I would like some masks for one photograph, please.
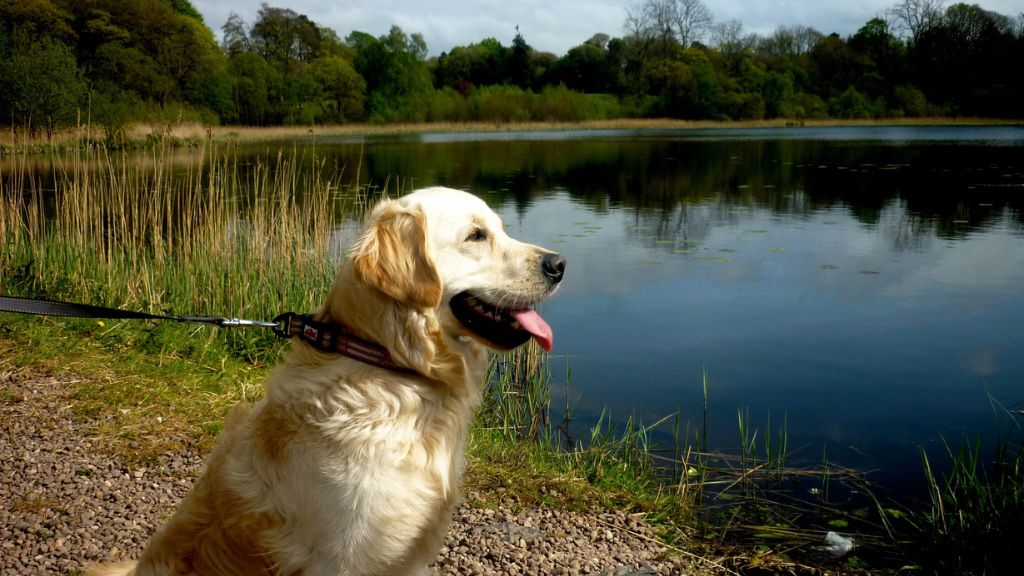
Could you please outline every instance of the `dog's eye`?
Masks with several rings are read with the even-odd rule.
[[[482,228],[476,228],[471,231],[466,240],[476,242],[483,241],[487,239],[487,232]]]

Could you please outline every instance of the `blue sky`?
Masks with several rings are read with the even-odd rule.
[[[626,6],[637,4],[638,0],[279,0],[267,0],[268,5],[289,8],[306,15],[319,24],[332,28],[343,38],[354,29],[380,36],[396,23],[407,33],[419,32],[425,37],[430,55],[493,36],[505,45],[510,45],[517,25],[528,43],[536,49],[562,55],[570,48],[583,42],[596,33],[603,32],[613,37],[622,35]],[[807,25],[827,34],[834,32],[847,36],[894,4],[894,0],[704,0],[716,22],[735,19],[742,22],[746,31],[769,34],[780,25]],[[217,33],[232,11],[250,23],[254,20],[261,0],[192,0],[193,4],[204,16],[208,25]],[[1024,0],[968,0],[987,9],[1012,16],[1024,11]]]

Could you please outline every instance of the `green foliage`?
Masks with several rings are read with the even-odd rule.
[[[392,26],[388,34],[375,38],[363,32],[354,32],[345,40],[355,51],[354,68],[365,80],[368,93],[368,113],[371,121],[381,122],[403,120],[408,111],[403,114],[402,108],[408,106],[410,100],[418,97],[432,89],[430,74],[425,65],[426,45],[421,34],[406,35],[398,26]]]
[[[534,121],[545,122],[575,122],[619,118],[629,114],[615,97],[607,94],[584,94],[570,90],[563,85],[546,87],[538,93],[507,85],[494,85],[471,90],[468,95],[464,95],[452,88],[428,91],[407,100],[404,107],[391,110],[393,120],[411,122],[483,122],[506,123]]]
[[[5,79],[0,85],[0,101],[9,113],[13,123],[23,125],[28,132],[44,129],[48,137],[52,135],[54,128],[73,124],[86,91],[85,84],[75,58],[67,46],[50,38],[34,41],[19,29],[0,63],[0,78]]]
[[[465,94],[473,87],[478,87],[499,84],[505,79],[504,68],[507,51],[495,38],[487,38],[478,43],[453,48],[450,53],[443,53],[436,61],[434,71],[435,84],[439,87],[453,88]]]
[[[298,63],[312,60],[320,51],[320,36],[317,25],[308,18],[289,9],[277,8],[262,4],[256,21],[252,27],[249,37],[250,44],[256,53],[286,72],[292,72]]]
[[[973,443],[965,442],[955,449],[947,443],[945,447],[951,470],[941,478],[935,474],[927,453],[922,450],[921,456],[931,502],[929,507],[913,516],[920,528],[921,562],[937,574],[957,574],[1014,573],[1019,562],[1014,550],[1024,531],[1020,525],[1024,509],[1024,443],[1020,438],[1021,428],[1012,421],[1013,434],[1002,437],[996,448],[994,459],[987,459],[980,440]],[[1010,420],[1014,415],[1006,413]]]
[[[325,56],[311,62],[306,72],[322,90],[321,105],[323,110],[322,121],[338,123],[360,119],[364,116],[366,84],[364,80],[353,68],[351,62],[340,56]]]
[[[914,85],[922,90],[930,101],[935,102],[950,113],[969,115],[988,115],[1020,117],[1024,114],[1019,103],[1024,100],[1024,78],[1019,74],[1008,72],[1007,63],[1019,61],[1024,54],[1024,35],[1015,31],[1009,18],[986,10],[978,5],[953,4],[936,24],[924,30],[908,48],[908,58],[912,72],[910,79]]]
[[[261,5],[251,26],[235,13],[223,24],[220,47],[190,0],[0,0],[0,66],[7,82],[0,89],[0,115],[17,127],[53,131],[91,113],[115,136],[132,122],[149,121],[156,108],[187,110],[182,116],[205,121],[262,125],[354,122],[584,120],[617,117],[669,117],[690,119],[843,118],[915,117],[948,114],[1008,117],[1024,116],[1024,75],[1010,73],[1005,63],[1024,61],[1024,31],[1018,21],[975,5],[956,4],[934,13],[906,39],[897,35],[884,18],[872,18],[847,39],[799,26],[782,26],[769,36],[745,34],[737,21],[713,26],[709,45],[692,41],[709,29],[704,21],[698,35],[677,18],[650,12],[651,2],[626,18],[627,34],[618,39],[599,33],[560,56],[534,50],[518,30],[507,47],[493,37],[458,47],[428,60],[425,38],[395,26],[379,37],[355,30],[344,37],[292,9]]]
[[[829,100],[829,112],[832,117],[848,119],[867,119],[885,116],[885,106],[883,100],[869,100],[852,86],[839,95]]]
[[[202,15],[196,10],[189,0],[163,0],[168,4],[178,13],[189,17],[201,22],[203,21]]]
[[[923,92],[911,85],[906,84],[895,87],[893,93],[892,105],[894,109],[895,115],[913,117],[922,117],[935,114],[934,110],[927,100]]]
[[[241,123],[260,125],[272,123],[274,119],[271,101],[282,92],[283,76],[261,56],[253,52],[244,52],[230,59],[228,65],[229,72],[233,78],[233,94],[236,116]]]

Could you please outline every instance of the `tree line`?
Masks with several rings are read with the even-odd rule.
[[[423,36],[394,27],[381,37],[355,30],[345,37],[290,9],[262,4],[251,23],[233,13],[221,28],[220,43],[188,0],[0,0],[0,114],[16,130],[47,132],[84,121],[97,122],[114,132],[131,121],[161,119],[256,125],[380,122],[582,120],[627,117],[662,117],[691,119],[842,118],[941,116],[1024,117],[1024,76],[1015,69],[1024,59],[1024,13],[1009,17],[964,2],[946,6],[945,0],[900,0],[849,37],[825,34],[805,25],[781,26],[770,35],[747,34],[739,21],[716,22],[702,0],[643,0],[626,8],[621,36],[598,33],[559,56],[532,48],[517,28],[508,46],[491,37],[430,57]]]

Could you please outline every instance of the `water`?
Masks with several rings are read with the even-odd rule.
[[[443,184],[476,192],[501,214],[511,235],[560,251],[570,262],[562,290],[541,311],[555,331],[554,374],[559,383],[570,366],[571,380],[555,389],[555,409],[570,405],[577,431],[595,422],[606,407],[619,421],[634,415],[649,423],[677,411],[693,431],[703,426],[703,369],[710,375],[708,447],[735,453],[739,446],[737,410],[746,410],[761,439],[770,420],[773,434],[786,422],[791,464],[820,463],[824,453],[835,464],[871,471],[870,478],[894,490],[914,493],[923,485],[919,449],[940,450],[943,436],[954,444],[981,436],[992,442],[997,424],[991,399],[1014,411],[1024,405],[1024,127],[869,127],[667,131],[601,131],[441,134],[372,138],[309,139],[300,143],[299,154],[320,157],[363,183],[403,190]],[[278,153],[282,143],[240,146],[243,162]]]
[[[755,427],[788,428],[791,463],[820,463],[824,453],[832,463],[872,471],[869,478],[894,490],[915,493],[923,486],[919,454],[921,446],[938,453],[943,437],[955,444],[981,436],[993,442],[997,425],[991,400],[1018,411],[1024,403],[1024,129],[1012,127],[887,127],[425,135],[364,143],[362,169],[367,181],[408,188],[439,184],[472,190],[487,199],[503,217],[511,234],[562,252],[570,263],[561,294],[541,310],[556,332],[553,372],[559,380],[571,365],[569,389],[556,389],[555,407],[571,406],[579,430],[596,421],[605,407],[620,420],[634,414],[649,423],[678,410],[694,431],[702,426],[702,371],[707,368],[710,384],[708,433],[711,448],[735,452],[739,447],[738,410],[747,410]],[[320,143],[320,153],[347,158],[355,144]]]

